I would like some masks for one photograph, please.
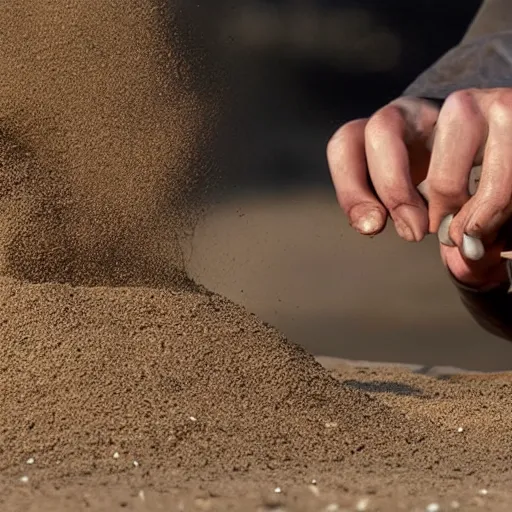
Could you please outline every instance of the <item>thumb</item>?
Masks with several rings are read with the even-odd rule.
[[[508,281],[507,269],[505,260],[501,257],[501,253],[504,247],[503,243],[497,243],[487,247],[483,258],[477,261],[467,259],[459,249],[458,247],[452,247],[440,244],[440,248],[441,258],[446,268],[450,271],[454,278],[462,284],[477,289],[486,289],[498,286]]]

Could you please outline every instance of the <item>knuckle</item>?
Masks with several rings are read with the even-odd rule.
[[[497,124],[510,126],[512,123],[512,94],[508,91],[504,92],[501,92],[492,102],[489,108],[489,114],[492,120]]]
[[[396,123],[402,121],[402,115],[399,107],[394,105],[389,105],[376,112],[369,120],[365,128],[365,140],[374,148],[380,147],[390,126],[396,125]]]
[[[363,120],[354,120],[356,121],[351,121],[341,126],[332,136],[328,142],[327,147],[327,155],[332,156],[342,150],[346,145],[351,143],[359,138],[363,132],[362,123],[363,125]]]
[[[466,89],[467,90],[458,91],[451,93],[447,98],[444,104],[443,110],[452,118],[456,120],[460,120],[462,122],[472,119],[477,115],[476,105],[474,99],[472,90]]]
[[[465,184],[457,180],[443,177],[441,178],[427,178],[426,183],[430,195],[445,198],[454,199],[465,195]]]
[[[409,191],[401,183],[401,185],[395,181],[390,181],[382,185],[382,191],[381,198],[387,209],[393,213],[400,207],[404,205],[414,205],[414,200],[410,196]]]

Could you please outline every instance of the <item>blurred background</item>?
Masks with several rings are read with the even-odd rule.
[[[401,0],[216,0],[212,2],[184,2],[184,7],[201,27],[203,45],[211,43],[211,56],[221,70],[228,91],[227,118],[221,163],[224,178],[187,248],[188,269],[199,282],[243,305],[315,354],[362,360],[404,362],[431,365],[453,365],[471,369],[490,370],[512,369],[512,345],[483,332],[463,309],[439,262],[436,241],[431,237],[418,245],[402,242],[391,229],[370,240],[352,233],[337,206],[325,160],[325,147],[333,131],[346,120],[367,115],[400,93],[415,77],[461,39],[479,7],[481,1]]]

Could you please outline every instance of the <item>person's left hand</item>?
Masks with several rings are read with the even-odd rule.
[[[339,202],[349,216],[353,226],[364,226],[364,216],[369,208],[382,213],[383,222],[389,213],[393,218],[398,207],[411,204],[410,183],[417,185],[426,177],[423,189],[428,198],[428,209],[426,223],[417,205],[413,215],[409,216],[410,230],[415,234],[413,240],[420,240],[425,232],[436,233],[443,219],[450,214],[455,215],[448,233],[455,246],[441,245],[441,256],[444,263],[457,280],[467,285],[482,288],[490,288],[507,281],[505,266],[500,256],[508,234],[506,227],[512,212],[512,88],[472,89],[455,92],[448,97],[439,111],[434,111],[429,101],[413,98],[399,98],[381,109],[369,119],[356,121],[364,132],[360,134],[341,126],[328,145],[328,159]],[[475,262],[464,256],[464,234],[481,239],[486,249],[484,258]],[[482,174],[477,193],[471,198],[468,191],[469,173],[474,164],[482,164]],[[384,227],[383,223],[374,232],[365,234],[374,234]],[[429,140],[432,144],[431,151],[427,148]],[[359,174],[366,168],[365,177]],[[361,219],[355,218],[360,213]]]

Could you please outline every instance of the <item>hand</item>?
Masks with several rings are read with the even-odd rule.
[[[512,88],[458,91],[449,96],[440,110],[435,104],[426,100],[405,97],[395,100],[375,113],[372,117],[347,123],[336,132],[328,144],[327,153],[329,165],[338,200],[354,228],[364,235],[375,235],[384,229],[388,215],[392,219],[398,235],[409,241],[420,241],[428,233],[436,233],[442,220],[449,214],[455,214],[448,233],[455,247],[441,245],[441,259],[457,280],[467,285],[480,288],[490,288],[507,281],[505,265],[499,254],[507,242],[507,224],[512,213]],[[486,255],[479,261],[468,260],[462,253],[463,233],[483,240]],[[482,164],[482,174],[477,193],[470,198],[468,188],[469,173],[474,164]],[[415,187],[426,178],[424,189],[429,201],[428,207]]]

